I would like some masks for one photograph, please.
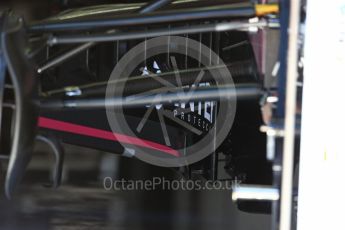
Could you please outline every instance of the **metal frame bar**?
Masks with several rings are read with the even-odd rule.
[[[65,155],[64,149],[60,142],[54,137],[51,137],[43,135],[38,135],[36,138],[37,141],[42,141],[40,142],[44,143],[49,146],[52,151],[54,155],[55,159],[53,170],[52,181],[51,185],[50,184],[47,186],[52,186],[54,188],[58,188],[61,184],[62,178],[62,174],[64,158],[64,153]]]
[[[41,67],[40,66],[37,70],[38,73],[42,73],[45,70],[52,67],[60,64],[72,57],[83,51],[88,49],[96,44],[95,42],[89,42],[84,44],[83,44],[52,60],[50,60]],[[145,13],[149,13],[154,11],[166,5],[172,1],[170,0],[157,0],[143,7],[142,8],[139,13],[141,14]]]
[[[105,42],[126,40],[133,39],[139,39],[151,37],[183,34],[186,33],[192,34],[193,33],[214,32],[215,31],[220,32],[225,31],[245,29],[252,27],[264,27],[270,24],[265,20],[263,19],[258,22],[252,23],[247,22],[249,21],[239,21],[235,22],[219,23],[204,25],[200,25],[180,27],[164,29],[160,29],[147,31],[148,30],[137,32],[128,32],[109,34],[84,35],[62,36],[58,36],[52,37],[47,41],[48,45],[66,44],[75,43],[85,43],[53,59],[48,61],[38,68],[36,72],[41,73],[50,68],[58,65],[66,61],[70,58],[91,47],[98,42]]]
[[[48,41],[48,45],[65,44],[81,43],[90,42],[106,42],[145,38],[162,36],[182,34],[188,33],[189,34],[195,33],[214,32],[220,32],[225,31],[246,29],[252,27],[263,27],[268,26],[268,22],[262,19],[258,22],[241,21],[220,23],[208,24],[201,25],[185,26],[172,28],[145,30],[146,31],[125,32],[109,34],[74,35],[70,35],[52,36]]]
[[[139,12],[141,14],[149,13],[154,11],[167,5],[171,3],[174,0],[155,0],[146,5],[141,8]]]
[[[192,92],[186,92],[178,88],[167,90],[164,94],[156,95],[158,94],[150,95],[142,95],[135,97],[132,96],[126,97],[119,96],[111,98],[70,99],[63,100],[63,99],[58,100],[50,99],[41,101],[40,106],[41,110],[52,111],[50,110],[73,109],[103,109],[106,107],[120,108],[127,107],[125,108],[141,107],[150,104],[170,104],[176,102],[196,100],[196,101],[215,100],[223,99],[224,100],[231,99],[229,100],[238,99],[246,99],[258,97],[263,94],[260,88],[255,86],[249,87],[220,86],[222,87],[208,87],[204,89],[197,89]]]
[[[165,85],[156,80],[156,76],[164,78],[164,80],[173,84],[176,84],[175,72],[170,71],[168,72],[160,73],[159,75],[155,74],[150,74],[146,76],[133,76],[127,79],[119,79],[111,81],[105,81],[76,86],[65,87],[48,91],[41,93],[45,96],[50,96],[60,94],[67,94],[69,92],[77,90],[81,91],[81,95],[87,96],[94,95],[104,95],[107,86],[110,86],[118,84],[124,84],[126,81],[126,86],[124,90],[124,95],[133,94],[150,90],[154,90]],[[197,77],[197,73],[201,71],[205,73],[201,79],[201,81],[218,81],[220,77],[216,76],[212,76],[209,71],[215,70],[223,68],[229,68],[232,78],[237,79],[249,75],[253,75],[257,74],[255,67],[251,64],[251,60],[240,62],[229,65],[222,65],[212,66],[197,68],[193,68],[186,70],[181,70],[180,74],[184,76],[181,79],[183,85],[190,85],[194,84]]]
[[[79,19],[62,21],[60,20],[44,21],[39,23],[33,24],[28,28],[30,32],[67,31],[74,31],[98,29],[109,27],[123,27],[155,24],[162,23],[166,23],[183,22],[197,20],[212,19],[227,18],[231,17],[236,18],[243,17],[247,18],[255,16],[256,11],[255,10],[254,4],[248,3],[242,3],[240,4],[232,4],[210,7],[203,7],[190,10],[185,10],[167,11],[156,13],[152,13],[141,15],[130,15],[97,19]]]
[[[69,59],[85,50],[89,49],[91,47],[96,44],[93,42],[90,42],[83,44],[53,59],[48,61],[40,67],[37,69],[37,73],[41,73],[46,70],[50,68],[58,65],[61,64]]]
[[[287,55],[288,59],[287,59],[286,92],[285,110],[284,131],[283,156],[282,169],[282,178],[280,208],[280,230],[291,230],[291,219],[292,197],[293,176],[294,168],[294,151],[295,129],[296,100],[297,90],[296,91],[298,72],[297,74],[298,64],[298,41],[300,17],[300,0],[291,0],[290,5],[289,30],[288,45]]]

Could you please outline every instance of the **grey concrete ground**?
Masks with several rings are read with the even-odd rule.
[[[172,170],[149,166],[139,161],[118,158],[111,155],[76,147],[67,146],[66,166],[64,173],[64,184],[56,190],[42,186],[49,178],[48,166],[50,166],[52,158],[44,148],[38,148],[23,184],[12,201],[2,199],[0,205],[0,230],[30,229],[77,230],[95,229],[144,230],[148,229],[181,230],[187,229],[210,230],[222,230],[269,229],[270,221],[270,215],[249,214],[237,210],[231,199],[230,191],[164,191],[160,190],[152,191],[106,191],[103,186],[102,177],[107,176],[130,179],[136,179],[149,178],[153,176],[173,176]]]

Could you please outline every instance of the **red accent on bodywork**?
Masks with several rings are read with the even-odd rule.
[[[93,137],[102,139],[107,140],[115,141],[126,144],[129,144],[156,150],[178,157],[180,155],[178,151],[163,145],[150,141],[117,133],[85,126],[71,123],[57,120],[43,117],[39,117],[38,126],[42,128],[52,129],[58,131],[66,132],[81,135]]]

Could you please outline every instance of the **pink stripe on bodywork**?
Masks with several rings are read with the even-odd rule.
[[[117,133],[113,133],[109,131],[94,128],[62,121],[57,120],[43,117],[39,117],[38,126],[42,128],[52,129],[58,131],[66,132],[81,135],[93,137],[102,139],[107,140],[116,141],[121,143],[134,145],[136,146],[143,147],[160,151],[174,156],[179,157],[179,152],[173,149],[155,142],[150,141]]]

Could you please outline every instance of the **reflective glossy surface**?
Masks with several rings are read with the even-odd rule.
[[[120,158],[110,154],[104,154],[86,149],[67,146],[63,185],[56,190],[44,187],[43,184],[47,182],[49,174],[47,168],[52,163],[52,156],[48,156],[48,150],[41,147],[37,150],[34,159],[30,165],[30,170],[25,179],[22,187],[12,201],[8,201],[2,198],[0,206],[0,230],[33,229],[37,230],[46,229],[124,229],[142,230],[147,229],[169,229],[173,230],[196,229],[200,230],[219,229],[269,229],[270,216],[266,215],[250,214],[238,211],[236,207],[231,200],[231,195],[229,191],[164,191],[160,190],[152,191],[106,191],[103,186],[103,178],[107,176],[114,178],[121,178],[137,180],[142,179],[150,179],[156,176],[168,178],[176,178],[177,174],[170,169],[149,166],[144,163],[135,160]]]

